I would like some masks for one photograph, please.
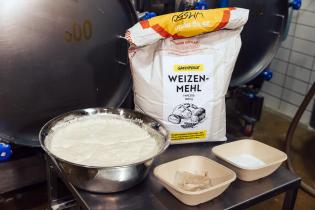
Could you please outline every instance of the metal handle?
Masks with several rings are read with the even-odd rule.
[[[285,16],[280,14],[275,14],[274,16],[281,18],[281,24],[280,31],[275,31],[273,30],[270,32],[276,35],[280,37],[278,38],[280,38],[284,29],[285,23]]]
[[[131,2],[132,2],[134,6],[137,11],[142,12],[144,11],[144,6],[145,8],[144,3],[145,0],[131,0]]]
[[[269,31],[273,34],[277,36],[277,39],[275,44],[271,52],[271,55],[275,55],[277,50],[278,50],[281,40],[282,42],[281,36],[282,38],[282,32],[284,31],[285,21],[285,16],[280,14],[275,14],[274,16],[281,18],[281,26],[279,31],[274,31],[276,30]]]
[[[122,36],[118,35],[117,37],[116,52],[116,58],[115,60],[118,64],[126,66],[128,65],[128,47],[129,45],[126,39]]]

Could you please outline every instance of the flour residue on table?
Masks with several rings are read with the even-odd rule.
[[[149,158],[155,155],[158,151],[158,145],[156,139],[150,136],[149,132],[132,122],[127,120],[116,118],[112,118],[104,116],[91,116],[87,117],[82,117],[69,123],[59,124],[53,128],[53,132],[48,135],[45,143],[48,150],[53,154],[58,157],[73,163],[81,164],[89,166],[119,166],[138,162]]]

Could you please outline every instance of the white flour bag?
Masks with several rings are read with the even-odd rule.
[[[174,13],[156,17],[149,20],[139,22],[126,32],[126,37],[130,44],[129,55],[134,87],[134,101],[137,109],[161,121],[170,131],[171,144],[210,141],[226,141],[225,97],[236,60],[241,47],[240,33],[248,18],[248,10],[239,8],[222,8],[210,10],[196,10]]]

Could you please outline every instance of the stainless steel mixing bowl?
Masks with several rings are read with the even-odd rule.
[[[142,113],[126,109],[96,108],[90,108],[88,109],[76,110],[59,116],[46,123],[40,131],[39,138],[41,146],[50,158],[54,159],[69,182],[78,188],[93,192],[108,193],[122,191],[132,187],[142,181],[147,175],[155,157],[159,155],[166,150],[169,144],[169,135],[164,126],[154,119]],[[152,157],[139,162],[127,165],[111,167],[95,167],[86,165],[82,165],[70,162],[60,158],[51,153],[47,148],[45,144],[45,139],[55,125],[59,122],[69,122],[79,117],[97,115],[110,115],[108,114],[128,119],[142,127],[148,131],[150,135],[154,137],[158,142],[159,150],[156,154],[152,154]]]

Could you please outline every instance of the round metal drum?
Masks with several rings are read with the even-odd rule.
[[[229,6],[246,8],[250,10],[249,18],[247,24],[245,25],[241,35],[242,39],[242,46],[232,77],[230,86],[235,86],[242,85],[253,79],[261,73],[271,62],[279,47],[281,41],[281,37],[284,31],[287,20],[288,12],[288,0],[275,0],[271,1],[261,0],[229,0]]]
[[[38,133],[42,125],[50,119],[60,114],[71,110],[90,107],[107,106],[118,107],[125,99],[131,89],[131,80],[129,68],[127,62],[127,43],[118,36],[124,36],[124,32],[136,22],[136,15],[130,2],[125,0],[0,0],[0,139],[24,145],[39,146]]]

